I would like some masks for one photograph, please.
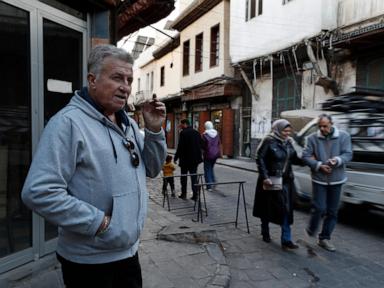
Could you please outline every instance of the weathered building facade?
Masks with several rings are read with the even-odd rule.
[[[170,27],[180,32],[180,45],[182,50],[181,59],[181,110],[187,114],[194,126],[201,134],[204,130],[204,122],[210,119],[221,136],[223,148],[223,154],[229,157],[236,155],[237,130],[236,119],[241,101],[241,87],[234,77],[233,69],[230,64],[229,53],[229,21],[230,5],[228,0],[207,0],[203,1],[193,1],[173,22]]]
[[[288,0],[282,1],[269,1],[257,0],[239,1],[233,0],[231,4],[231,19],[230,52],[232,63],[248,88],[252,96],[251,137],[251,156],[254,156],[257,145],[262,137],[269,132],[272,121],[280,117],[280,113],[287,110],[319,108],[321,103],[328,99],[350,91],[356,86],[372,88],[384,88],[383,75],[384,70],[382,53],[383,39],[383,31],[382,22],[384,10],[384,2],[375,0],[363,1],[356,0],[322,1]],[[250,43],[249,38],[255,39]]]
[[[133,88],[136,103],[149,98],[154,93],[167,105],[167,121],[165,126],[167,133],[168,148],[177,148],[178,128],[179,121],[183,118],[189,118],[195,129],[202,133],[205,121],[211,120],[220,134],[223,145],[223,154],[230,157],[239,155],[239,118],[243,92],[241,81],[234,78],[234,68],[230,65],[229,50],[229,18],[230,8],[228,0],[204,0],[200,1],[192,1],[168,27],[178,32],[177,36],[157,45],[146,53],[144,51],[136,63],[135,75],[138,77],[134,83]]]

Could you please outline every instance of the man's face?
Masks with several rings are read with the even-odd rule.
[[[121,60],[110,57],[104,59],[100,73],[97,77],[92,73],[88,73],[89,90],[89,94],[95,101],[98,104],[104,109],[104,112],[107,116],[115,113],[123,108],[127,101],[131,91],[131,86],[133,78],[132,64],[126,62]]]
[[[318,127],[320,131],[323,136],[327,136],[331,132],[332,124],[328,118],[324,117],[320,119],[318,123]]]

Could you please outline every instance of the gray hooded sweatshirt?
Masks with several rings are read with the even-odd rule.
[[[153,133],[146,129],[144,136],[140,133],[137,124],[129,118],[130,125],[123,127],[124,131],[110,121],[79,95],[77,91],[69,104],[51,118],[43,132],[22,191],[22,199],[26,205],[49,221],[59,226],[57,252],[66,259],[74,262],[91,264],[112,262],[130,257],[137,252],[140,234],[143,228],[147,210],[146,176],[155,177],[160,171],[166,155],[165,132]],[[136,169],[131,163],[129,150],[122,144],[125,137],[133,142],[141,162]],[[104,215],[111,215],[111,221],[106,231],[95,237]]]
[[[311,168],[312,178],[313,182],[324,185],[335,185],[344,183],[348,180],[345,172],[347,163],[353,158],[351,138],[349,134],[343,131],[338,130],[335,126],[334,130],[333,134],[328,137],[323,136],[319,130],[308,136],[306,146],[303,151],[302,156],[303,162]],[[322,164],[327,164],[327,160],[333,158],[337,159],[337,164],[332,169],[332,173],[329,175],[322,173],[319,169]]]

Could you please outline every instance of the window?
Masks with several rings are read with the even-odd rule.
[[[274,78],[273,92],[272,107],[272,114],[273,120],[280,118],[280,113],[284,111],[291,110],[300,109],[301,103],[301,78],[295,75],[296,79],[289,76],[277,74]]]
[[[263,10],[263,0],[247,0],[246,3],[246,13],[245,17],[246,21],[247,21],[253,18],[262,14]]]
[[[197,72],[202,71],[203,55],[203,33],[196,35],[195,42],[195,72]]]
[[[189,75],[189,64],[190,46],[190,41],[188,40],[184,42],[183,47],[183,76]]]
[[[160,86],[162,87],[164,86],[164,82],[165,78],[164,80],[165,74],[165,66],[162,66],[160,69]]]
[[[141,91],[141,82],[140,78],[138,78],[138,82],[137,83],[138,87],[137,90],[138,92]]]
[[[357,63],[357,86],[376,89],[384,89],[384,57],[380,57],[380,54],[374,56],[360,57]]]
[[[220,37],[220,33],[219,24],[211,28],[211,36],[210,45],[211,43],[210,52],[210,67],[217,66],[219,63],[219,51]]]
[[[151,94],[153,92],[154,84],[154,73],[155,72],[151,71],[150,84],[150,88]]]

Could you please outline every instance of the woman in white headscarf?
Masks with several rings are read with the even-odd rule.
[[[216,162],[217,158],[221,157],[221,145],[220,138],[217,131],[213,127],[213,123],[210,121],[205,121],[205,131],[202,135],[202,147],[203,151],[204,169],[205,183],[212,183],[216,182],[214,171],[214,166]],[[208,184],[207,187],[208,191],[211,191],[212,187],[213,186]]]
[[[277,224],[281,226],[281,244],[283,250],[295,249],[299,246],[292,242],[290,225],[293,223],[293,198],[295,193],[294,178],[291,165],[293,163],[302,164],[293,147],[290,136],[292,128],[290,123],[284,119],[278,119],[272,125],[272,131],[263,139],[258,148],[256,159],[259,175],[256,188],[253,212],[253,216],[261,218],[261,226],[263,241],[270,243],[271,239],[269,231],[269,222]],[[281,183],[276,185],[280,179]]]

